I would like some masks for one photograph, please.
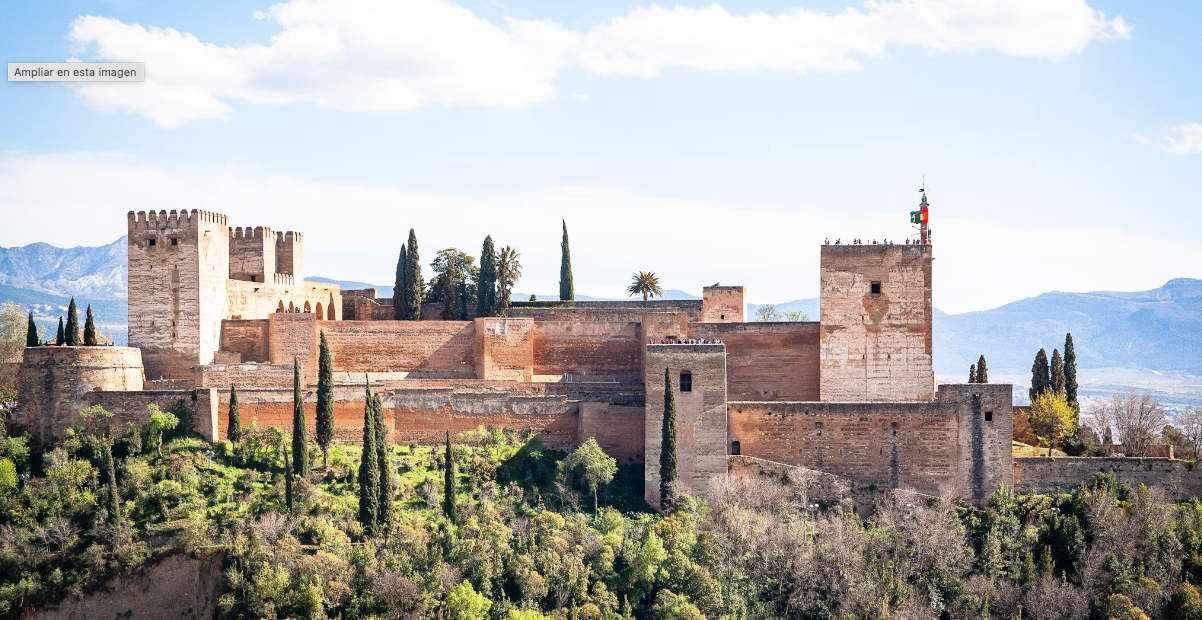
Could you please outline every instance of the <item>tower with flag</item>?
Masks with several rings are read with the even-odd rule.
[[[920,237],[919,243],[924,244],[928,244],[930,239],[930,232],[928,226],[928,206],[927,198],[925,194],[925,188],[921,189],[922,197],[919,210],[910,212],[911,223],[919,225]]]

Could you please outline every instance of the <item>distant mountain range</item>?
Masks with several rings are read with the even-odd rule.
[[[1063,349],[1065,333],[1073,334],[1084,396],[1100,396],[1110,391],[1131,388],[1150,391],[1169,403],[1202,405],[1202,280],[1181,278],[1149,291],[1133,292],[1047,293],[989,310],[952,315],[934,310],[934,367],[940,380],[963,380],[970,365],[985,354],[993,381],[1011,381],[1025,388],[1037,349]],[[124,237],[102,247],[57,248],[45,243],[0,249],[0,301],[14,301],[33,310],[39,323],[52,329],[73,295],[81,309],[90,303],[103,331],[122,344],[125,340],[127,282],[126,241]],[[819,298],[807,298],[773,305],[778,311],[799,311],[818,321],[820,313]],[[377,288],[377,296],[391,297],[392,286],[317,277],[307,277],[313,281],[336,283],[347,289]],[[697,295],[674,289],[665,291],[664,299],[700,299]],[[577,295],[577,301],[610,301],[630,298],[599,298]],[[758,304],[748,304],[748,317],[754,319]],[[528,300],[530,293],[513,293],[514,300]],[[544,301],[557,299],[557,293],[536,296]]]

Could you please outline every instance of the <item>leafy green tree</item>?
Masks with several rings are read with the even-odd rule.
[[[377,530],[387,533],[393,522],[393,497],[394,493],[393,468],[391,462],[391,447],[388,441],[388,435],[383,413],[381,396],[373,395],[374,401],[375,418],[374,422],[376,437],[375,445],[378,470],[380,475],[378,487],[379,497],[377,511]]]
[[[0,495],[8,496],[16,491],[18,484],[18,475],[16,467],[13,461],[7,458],[0,458]]]
[[[574,285],[572,273],[570,254],[568,233],[566,227],[566,220],[563,220],[563,233],[561,245],[560,291],[559,296],[561,301],[574,301]]]
[[[148,421],[144,424],[143,429],[146,439],[147,448],[155,450],[157,455],[161,458],[162,454],[163,435],[167,431],[172,430],[178,426],[179,418],[172,413],[162,411],[157,404],[149,404],[148,408],[149,414]]]
[[[1048,446],[1049,450],[1048,456],[1051,456],[1053,447],[1073,433],[1074,412],[1065,399],[1064,394],[1049,390],[1045,390],[1034,398],[1031,403],[1030,414],[1031,429],[1042,445]]]
[[[1035,358],[1032,368],[1032,378],[1029,393],[1029,399],[1033,402],[1036,396],[1048,390],[1052,387],[1050,370],[1047,357],[1045,350],[1041,348]]]
[[[642,271],[636,273],[632,278],[632,284],[626,289],[630,296],[641,294],[645,303],[650,296],[657,296],[662,297],[663,293],[657,276],[652,272]]]
[[[446,431],[446,442],[444,476],[444,488],[443,511],[447,519],[452,523],[457,523],[458,518],[457,511],[457,487],[455,466],[452,453],[452,447],[449,430]]]
[[[40,345],[40,339],[37,327],[34,321],[32,310],[28,315],[28,319],[26,335],[26,347],[36,347]]]
[[[968,377],[968,383],[973,384],[977,383],[977,375],[976,364],[971,364]]]
[[[763,322],[773,322],[781,320],[784,316],[771,304],[764,304],[756,308],[756,320]]]
[[[74,298],[71,298],[69,306],[65,333],[67,346],[80,346],[81,342],[79,331],[79,325],[77,309]]]
[[[494,245],[491,236],[486,236],[482,248],[476,286],[477,294],[477,307],[476,316],[481,317],[495,316],[495,306],[497,271],[496,266]]]
[[[66,344],[65,328],[64,327],[63,319],[60,315],[58,329],[55,344],[59,346],[65,346]]]
[[[320,341],[317,398],[315,415],[316,419],[316,441],[322,450],[323,458],[323,466],[329,467],[329,450],[334,438],[333,399],[333,381],[332,358],[327,339],[323,329],[320,333]]]
[[[985,356],[982,354],[979,359],[977,365],[977,383],[981,383],[983,384],[988,383],[988,373]]]
[[[495,304],[496,315],[505,316],[510,306],[513,288],[522,275],[522,266],[519,260],[520,254],[510,246],[506,246],[497,253],[496,259],[497,279],[497,290]]]
[[[458,316],[462,302],[460,298],[461,290],[466,298],[469,294],[474,301],[476,295],[475,286],[477,268],[475,264],[475,258],[453,248],[447,248],[438,252],[431,266],[436,275],[431,281],[428,300],[443,303],[443,320],[455,320]],[[464,291],[461,285],[467,281],[471,282],[470,288]]]
[[[599,486],[609,484],[612,480],[617,471],[616,460],[605,453],[594,438],[591,437],[559,463],[561,476],[565,478],[577,469],[581,470],[582,476],[594,498],[594,512],[598,512],[598,503],[597,490]]]
[[[1064,364],[1058,349],[1054,349],[1051,361],[1050,369],[1051,381],[1051,389],[1058,394],[1065,394],[1065,383]]]
[[[674,396],[674,390],[669,368],[665,368],[664,410],[662,422],[661,437],[660,470],[660,498],[661,510],[667,512],[675,501],[675,485],[678,475],[676,406]]]
[[[358,474],[359,496],[359,522],[369,535],[374,535],[377,530],[378,507],[380,494],[379,484],[380,478],[379,461],[375,444],[377,435],[376,418],[379,414],[376,410],[376,400],[370,390],[369,382],[366,391],[363,431],[363,446]]]
[[[1202,620],[1202,596],[1194,586],[1187,581],[1181,581],[1172,592],[1166,611],[1166,617],[1170,620]]]
[[[412,228],[409,232],[408,243],[406,250],[406,256],[408,263],[404,276],[405,284],[407,292],[404,299],[405,305],[403,319],[413,321],[420,320],[421,314],[421,307],[424,297],[424,281],[422,277],[418,246],[415,232]]]
[[[465,580],[456,586],[447,598],[448,616],[450,620],[485,620],[488,616],[488,612],[492,605],[488,598],[482,594],[476,592],[469,581]]]
[[[688,596],[675,594],[668,589],[664,589],[657,594],[652,611],[654,617],[660,620],[705,620],[705,617],[697,607],[690,602]]]
[[[1078,397],[1078,385],[1076,359],[1074,345],[1071,333],[1067,333],[1065,342],[1064,361],[1065,393],[1066,399],[1076,412],[1080,412],[1080,407]]]
[[[86,316],[83,339],[83,346],[98,346],[96,329],[95,326],[94,319],[89,303],[86,308]]]
[[[236,444],[242,442],[242,428],[240,418],[240,411],[236,387],[231,383],[230,399],[226,437],[229,441]]]
[[[396,270],[393,296],[392,301],[394,313],[394,320],[401,320],[405,318],[405,313],[407,306],[407,296],[409,292],[407,285],[407,281],[408,259],[406,246],[403,244],[400,250]]]
[[[306,414],[304,407],[304,394],[302,390],[299,363],[298,359],[294,355],[294,388],[293,392],[294,408],[292,425],[293,472],[304,478],[309,472],[310,466],[308,455],[307,428]]]

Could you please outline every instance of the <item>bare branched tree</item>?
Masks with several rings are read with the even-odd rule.
[[[1165,412],[1159,401],[1147,394],[1138,394],[1133,391],[1120,394],[1112,394],[1109,399],[1110,410],[1114,418],[1114,424],[1118,442],[1123,445],[1124,453],[1130,456],[1143,456],[1148,447],[1157,441],[1158,433],[1165,423]]]

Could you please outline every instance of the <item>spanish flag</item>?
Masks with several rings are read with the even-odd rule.
[[[919,211],[910,212],[911,222],[915,224],[922,224],[928,222],[928,210],[925,208]]]

